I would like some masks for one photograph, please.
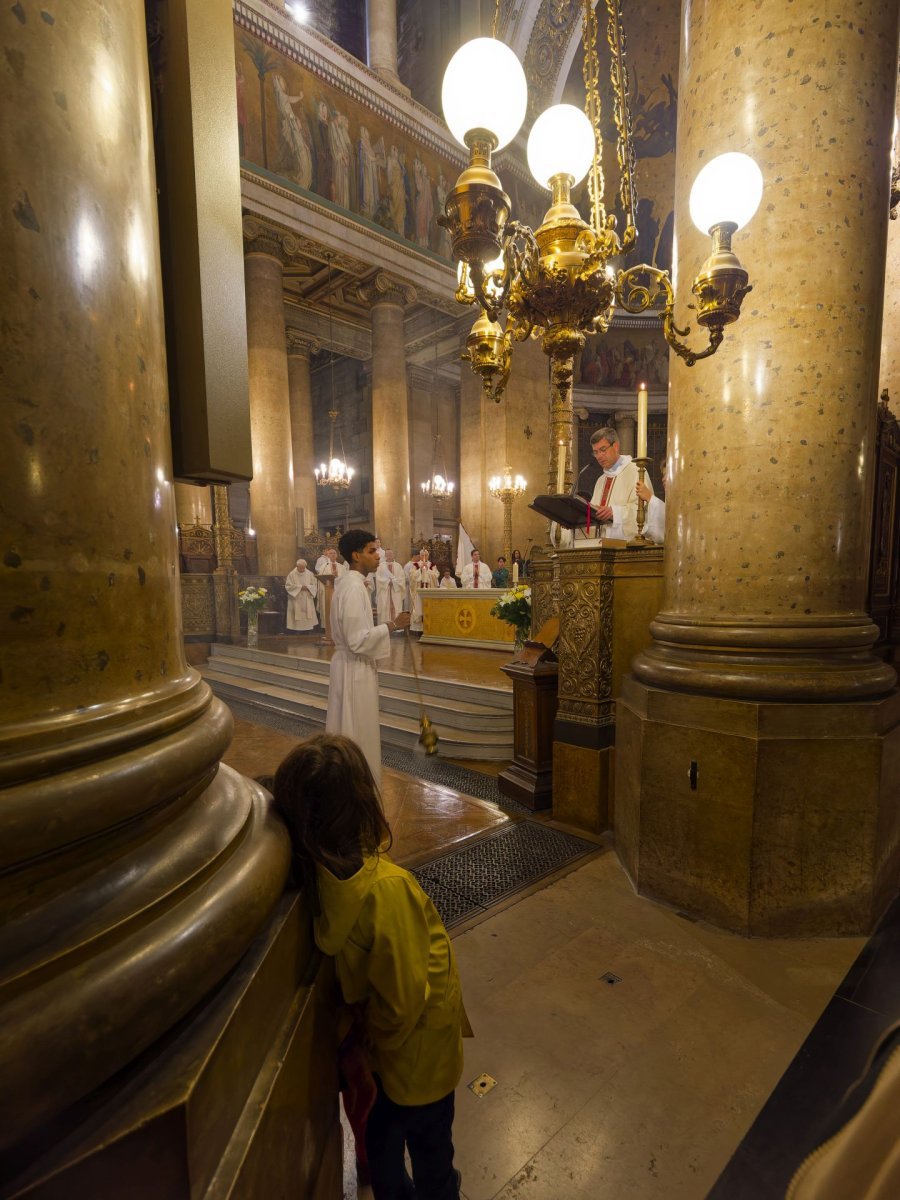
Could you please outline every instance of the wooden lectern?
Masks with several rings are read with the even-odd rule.
[[[559,637],[559,620],[553,617],[517,653],[511,663],[500,668],[513,681],[514,729],[514,754],[512,764],[498,776],[498,787],[501,793],[535,811],[550,807],[552,802],[553,732],[557,706],[558,663],[553,648]]]

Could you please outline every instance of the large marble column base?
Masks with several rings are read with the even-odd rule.
[[[91,1196],[92,1200],[221,1198],[255,1200],[264,1195],[329,1200],[341,1194],[342,1180],[333,966],[314,951],[308,912],[297,892],[285,894],[271,921],[221,987],[155,1048],[35,1137],[32,1153],[4,1166],[11,1194],[26,1200],[55,1200],[59,1197]]]
[[[600,748],[574,745],[556,740],[553,745],[552,806],[555,821],[600,834],[611,827],[613,813],[614,781],[613,767],[615,751],[613,745]]]
[[[617,853],[640,894],[741,934],[772,936],[857,935],[869,933],[896,892],[900,854],[900,692],[882,699],[852,703],[792,703],[714,698],[655,689],[628,677],[618,705],[615,828]]]

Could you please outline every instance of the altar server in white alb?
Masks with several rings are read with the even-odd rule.
[[[637,483],[637,495],[647,503],[645,523],[643,533],[655,543],[659,545],[663,545],[665,538],[665,513],[666,505],[664,500],[654,495],[649,482]],[[666,491],[667,477],[666,459],[660,461],[661,476],[664,492]]]
[[[394,630],[409,628],[409,613],[400,613],[388,623],[374,624],[370,599],[365,582],[366,576],[376,570],[379,560],[374,535],[359,529],[346,532],[339,540],[340,553],[349,566],[348,572],[336,580],[330,615],[331,635],[336,647],[331,659],[325,732],[342,734],[352,739],[362,750],[377,785],[381,782],[381,749],[377,661],[390,655],[389,636]]]
[[[407,603],[407,581],[403,567],[394,560],[394,551],[388,547],[382,552],[384,556],[381,560],[375,574],[377,612],[379,623],[390,623],[396,615],[405,610]]]
[[[286,622],[288,630],[305,631],[311,630],[317,623],[315,600],[317,589],[317,582],[312,572],[308,570],[306,559],[297,559],[296,567],[289,573],[284,586],[289,597]]]
[[[593,514],[599,528],[600,537],[628,540],[637,535],[637,487],[639,472],[630,455],[621,454],[617,431],[611,427],[602,427],[591,436],[592,451],[603,472],[596,483],[591,502]]]

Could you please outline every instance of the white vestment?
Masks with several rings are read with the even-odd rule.
[[[663,545],[665,536],[665,501],[654,495],[647,504],[646,517],[643,533],[658,545]]]
[[[446,589],[456,589],[458,586],[455,579],[451,575],[450,577],[442,578],[439,587]]]
[[[288,629],[299,630],[309,630],[315,626],[317,619],[314,599],[317,591],[317,582],[312,572],[307,569],[301,572],[296,567],[287,577],[285,587],[289,597],[286,623]]]
[[[429,563],[425,566],[414,566],[410,572],[409,578],[411,609],[411,619],[410,628],[414,631],[421,631],[423,627],[423,622],[421,596],[421,590],[437,587],[439,580],[439,575],[436,567]]]
[[[490,569],[485,563],[479,562],[478,564],[470,563],[463,568],[461,579],[461,587],[466,588],[478,587],[490,589],[492,585],[492,577]],[[476,580],[476,566],[477,568],[477,583]]]
[[[358,571],[350,571],[336,581],[330,615],[331,635],[336,647],[331,659],[325,731],[347,736],[357,743],[366,758],[376,783],[381,784],[381,749],[377,660],[390,656],[389,630],[385,624],[374,625],[370,600],[363,575]]]
[[[404,609],[407,592],[407,582],[405,574],[399,563],[382,560],[374,576],[375,581],[378,618],[379,622],[388,623]]]
[[[613,484],[608,491],[605,503],[612,508],[613,521],[599,526],[601,538],[613,538],[627,540],[635,537],[637,533],[637,498],[636,487],[639,477],[638,469],[629,455],[620,455],[616,462],[599,477],[595,485],[591,503],[595,507],[600,507],[604,503],[603,496],[610,479]],[[591,534],[595,527],[592,519]]]

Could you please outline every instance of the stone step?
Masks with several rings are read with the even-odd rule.
[[[225,701],[235,700],[266,710],[294,716],[324,728],[327,706],[327,695],[306,693],[294,688],[279,686],[266,682],[218,673],[212,665],[201,670],[216,695]],[[502,761],[511,759],[513,750],[513,729],[485,729],[483,721],[477,729],[458,728],[446,722],[452,711],[449,706],[438,716],[433,705],[426,699],[426,711],[432,720],[439,735],[441,753],[448,757],[488,761]],[[383,743],[411,750],[416,748],[419,735],[418,710],[417,704],[411,717],[381,708],[381,735]]]
[[[322,673],[244,660],[233,660],[218,656],[203,670],[207,680],[237,685],[247,680],[300,693],[305,698],[327,698],[328,676]],[[429,693],[426,681],[423,685],[423,700],[433,720],[458,729],[496,731],[511,734],[513,727],[512,705],[502,707],[451,697],[436,696]],[[381,712],[398,714],[418,720],[420,705],[415,691],[393,687],[393,677],[383,677],[378,681]]]

